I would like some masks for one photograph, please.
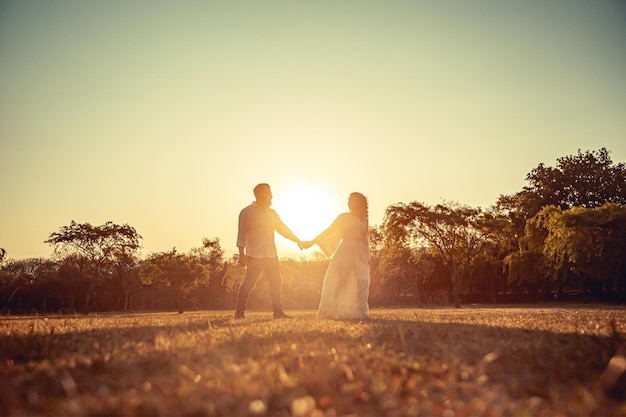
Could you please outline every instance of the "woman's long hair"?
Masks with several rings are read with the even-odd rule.
[[[352,192],[349,197],[349,207],[352,212],[369,226],[368,211],[368,201],[366,197],[362,194],[358,192]]]

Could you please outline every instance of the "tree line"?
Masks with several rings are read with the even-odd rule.
[[[582,299],[586,301],[623,302],[626,288],[626,166],[622,163],[614,164],[606,148],[558,158],[555,168],[540,164],[526,176],[527,185],[514,195],[501,195],[495,204],[487,209],[450,202],[430,205],[417,201],[392,205],[387,208],[382,224],[371,228],[372,258],[370,300],[372,306],[452,304],[458,307],[463,303]],[[218,238],[203,238],[200,246],[184,253],[175,250],[153,253],[142,259],[138,256],[142,238],[131,225],[108,222],[99,226],[71,222],[45,240],[55,249],[52,258],[7,259],[5,250],[0,248],[0,308],[3,313],[73,312],[133,310],[232,309],[245,272],[238,262],[238,254],[227,258]],[[309,258],[282,259],[283,297],[286,308],[316,308],[327,260],[321,253]],[[266,281],[260,279],[250,298],[250,307],[270,308]]]

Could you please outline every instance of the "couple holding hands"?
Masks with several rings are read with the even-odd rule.
[[[339,215],[329,227],[312,240],[302,241],[284,224],[275,210],[271,209],[272,195],[270,186],[263,182],[254,188],[255,201],[241,211],[239,217],[237,242],[240,264],[246,267],[246,275],[239,291],[235,315],[235,319],[244,319],[249,294],[260,274],[264,271],[268,280],[275,318],[291,318],[283,312],[281,290],[282,282],[274,239],[275,232],[297,243],[302,250],[317,245],[331,260],[324,275],[317,318],[369,320],[369,308],[368,301],[370,278],[370,260],[368,214],[368,203],[366,197],[360,193],[351,193],[348,202],[349,211]]]

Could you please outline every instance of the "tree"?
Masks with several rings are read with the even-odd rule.
[[[2,263],[6,255],[6,250],[2,248],[0,248],[0,264]]]
[[[472,298],[477,297],[482,301],[488,300],[493,303],[496,303],[497,284],[501,275],[502,263],[494,253],[492,248],[488,247],[481,253],[476,256],[471,264],[468,276],[468,282]],[[478,289],[478,295],[474,295],[474,289]]]
[[[241,284],[245,278],[246,272],[246,268],[239,263],[239,254],[233,254],[230,259],[227,260],[227,267],[226,272],[224,278],[224,285],[228,293],[236,294]]]
[[[56,296],[54,292],[45,290],[45,286],[56,274],[58,268],[56,263],[50,259],[38,258],[27,258],[18,260],[9,260],[2,268],[2,292],[10,293],[2,309],[3,311],[9,308],[10,304],[16,295],[17,305],[12,304],[17,310],[29,312],[32,310],[43,311],[47,310],[47,305],[46,301],[48,296]]]
[[[88,223],[79,224],[72,220],[71,225],[61,227],[59,232],[51,233],[49,237],[45,242],[53,246],[55,254],[62,257],[74,254],[82,256],[89,260],[89,268],[92,278],[85,296],[84,310],[88,311],[97,284],[101,281],[107,281],[111,279],[112,271],[117,262],[127,256],[135,256],[140,247],[140,241],[141,237],[134,228],[126,224],[118,225],[109,221],[100,226],[93,226]]]
[[[626,166],[622,163],[614,165],[609,155],[609,151],[602,147],[599,151],[587,151],[583,154],[579,149],[577,154],[557,159],[557,167],[562,174],[564,189],[562,205],[566,208],[578,207],[591,208],[599,207],[610,202],[620,204],[626,204]]]
[[[542,253],[534,250],[530,250],[526,248],[521,248],[520,250],[510,253],[504,260],[504,264],[508,270],[508,283],[521,289],[526,288],[533,302],[536,301],[536,294],[542,282],[545,282],[546,270]]]
[[[123,310],[125,311],[129,309],[132,296],[140,291],[141,287],[141,281],[139,276],[140,260],[134,254],[128,253],[121,253],[116,256],[112,273],[112,278],[117,284],[123,298]]]
[[[385,298],[387,303],[392,296],[396,305],[402,289],[407,289],[413,282],[411,267],[411,251],[404,242],[398,240],[388,239],[386,245],[379,251],[379,261],[376,270],[376,272],[384,288]]]
[[[391,228],[381,227],[375,227],[371,232],[373,247],[372,253],[377,260],[374,272],[379,281],[383,291],[383,299],[386,305],[393,298],[396,305],[402,291],[406,294],[412,291],[415,296],[417,304],[421,307],[423,303],[422,293],[434,269],[434,263],[424,247],[412,248],[407,240],[398,239]]]
[[[228,265],[224,257],[225,253],[221,246],[219,238],[210,239],[203,236],[202,243],[202,247],[192,249],[190,254],[198,259],[198,262],[202,265],[207,276],[207,284],[198,286],[198,291],[203,298],[207,298],[208,307],[214,308],[215,307],[227,305],[227,298],[225,282],[225,277]]]
[[[546,207],[536,216],[547,232],[543,245],[543,252],[551,262],[551,266],[555,269],[564,267],[577,278],[578,282],[584,289],[586,295],[589,291],[599,296],[603,288],[621,301],[621,290],[625,283],[626,269],[626,208],[611,202],[597,208],[574,207],[565,211],[556,207]]]
[[[382,250],[384,245],[384,231],[382,225],[377,225],[375,226],[370,226],[370,287],[368,300],[371,306],[377,304],[383,305],[387,297],[386,296],[386,287],[380,275],[377,271],[380,263]]]
[[[208,284],[208,277],[205,270],[197,257],[190,254],[186,254],[178,253],[174,247],[171,251],[154,253],[150,254],[142,263],[140,270],[140,277],[142,284],[151,286],[154,285],[169,288],[180,313],[183,311],[183,299],[201,284]]]
[[[507,213],[512,226],[512,236],[517,243],[505,259],[505,264],[509,269],[509,281],[526,287],[531,294],[541,287],[547,291],[551,284],[558,283],[561,292],[572,271],[565,262],[565,258],[559,258],[563,262],[557,266],[556,252],[551,252],[552,259],[545,259],[544,240],[547,236],[547,232],[542,224],[549,218],[548,214],[556,208],[568,210],[574,207],[591,208],[599,207],[606,203],[626,204],[626,166],[622,163],[614,164],[605,148],[595,151],[577,152],[577,154],[558,158],[556,167],[550,167],[541,163],[526,176],[528,183],[521,191],[513,195],[501,195],[496,206],[499,211]],[[552,207],[541,214],[542,210],[547,207]]]
[[[59,264],[59,270],[57,275],[59,282],[58,288],[63,294],[60,307],[63,311],[76,312],[76,302],[86,294],[92,280],[92,273],[89,266],[91,262],[84,256],[77,253],[73,253],[63,258]]]
[[[411,275],[414,280],[415,293],[417,304],[421,307],[423,304],[422,294],[424,289],[431,286],[432,282],[431,278],[435,268],[435,256],[424,248],[419,248],[412,251],[409,260],[411,264]]]
[[[487,215],[489,220],[483,225],[491,230],[490,236],[482,252],[472,262],[470,273],[470,280],[472,288],[477,287],[481,294],[485,294],[490,301],[495,303],[497,294],[499,288],[504,288],[506,284],[506,277],[504,273],[504,260],[507,255],[518,248],[518,237],[516,231],[517,226],[510,215],[510,211],[502,206],[496,205],[489,209]]]
[[[461,277],[466,276],[472,261],[484,248],[494,229],[488,226],[493,219],[489,213],[485,213],[479,208],[473,208],[457,204],[439,204],[432,207],[418,202],[413,202],[408,204],[399,204],[388,207],[386,211],[384,223],[389,232],[402,242],[413,247],[429,247],[440,255],[449,269],[451,274],[455,307],[460,307],[459,286]]]
[[[597,151],[587,151],[583,153],[579,149],[577,154],[558,158],[556,167],[549,167],[541,163],[526,176],[529,185],[525,186],[521,191],[513,196],[501,196],[499,203],[515,209],[514,217],[517,217],[518,230],[523,229],[525,221],[533,217],[544,207],[552,205],[565,210],[575,206],[589,208],[598,207],[608,202],[619,204],[626,204],[626,167],[624,163],[614,164],[611,159],[608,150],[602,148]]]

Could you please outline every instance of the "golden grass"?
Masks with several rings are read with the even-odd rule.
[[[599,379],[626,336],[626,309],[588,306],[512,307],[470,307],[463,308],[401,309],[373,309],[371,322],[316,320],[314,311],[292,311],[294,320],[272,320],[270,312],[249,312],[245,321],[234,321],[230,311],[217,312],[118,314],[92,316],[0,317],[0,416],[332,416],[585,416],[626,415],[626,404],[619,390],[608,396]]]

